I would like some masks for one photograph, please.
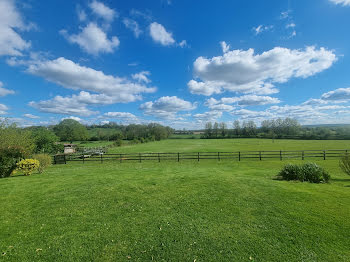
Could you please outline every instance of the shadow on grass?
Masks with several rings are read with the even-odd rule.
[[[346,179],[344,179],[332,178],[331,181],[338,182],[350,182],[350,178]]]

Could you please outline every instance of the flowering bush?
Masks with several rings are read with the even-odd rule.
[[[26,176],[33,174],[31,173],[38,168],[39,168],[40,164],[38,160],[34,159],[24,159],[17,163],[17,170],[18,170],[22,171]]]

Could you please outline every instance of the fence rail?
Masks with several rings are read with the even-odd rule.
[[[251,160],[257,160],[259,161],[275,159],[284,160],[302,160],[318,158],[324,160],[340,158],[350,153],[350,150],[306,150],[302,151],[248,151],[226,152],[197,152],[179,153],[181,152],[173,153],[116,153],[112,154],[102,153],[89,154],[85,153],[79,154],[63,154],[54,156],[54,164],[65,164],[70,161],[79,161],[83,162],[98,161],[102,163],[105,161],[116,161],[120,162],[133,161],[141,162],[146,161],[155,161],[159,162],[164,161],[174,161],[178,162],[186,160],[192,160],[196,161],[207,160],[215,160],[219,161],[224,160],[232,160],[236,161]]]

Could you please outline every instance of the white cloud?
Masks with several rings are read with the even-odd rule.
[[[213,98],[209,98],[211,99],[207,99],[204,105],[208,107],[213,111],[218,111],[225,112],[223,111],[229,112],[234,110],[236,108],[230,105],[226,104],[225,104],[221,101],[217,100]]]
[[[222,117],[222,112],[220,111],[208,111],[208,112],[197,114],[196,114],[193,116],[196,121],[200,123],[211,122],[216,121]]]
[[[71,117],[62,118],[61,121],[67,119],[71,119],[79,122],[83,122],[84,121],[80,118],[75,116],[69,116]]]
[[[4,55],[17,56],[21,56],[23,51],[27,49],[31,46],[30,42],[23,40],[19,33],[16,31],[21,30],[28,30],[32,28],[33,24],[29,23],[25,24],[21,15],[18,11],[13,0],[0,0],[0,8],[1,12],[0,19],[0,56]]]
[[[269,31],[273,29],[273,26],[272,25],[268,26],[260,25],[256,27],[253,27],[253,31],[255,32],[255,35],[258,35],[262,33],[262,32]]]
[[[91,1],[93,2],[90,2],[89,6],[94,14],[102,18],[107,22],[111,23],[117,15],[117,13],[112,9],[100,2],[95,0]]]
[[[143,110],[145,115],[149,115],[154,116],[161,118],[168,119],[175,119],[177,118],[176,114],[181,111],[190,111],[195,109],[196,108],[196,104],[192,104],[192,103],[179,98],[175,96],[170,97],[168,96],[164,96],[153,102],[152,101],[144,103],[140,107],[140,109]]]
[[[246,51],[240,50],[229,51],[220,56],[211,58],[199,57],[194,63],[194,74],[202,81],[192,80],[188,83],[190,92],[196,94],[208,95],[217,94],[226,91],[259,94],[270,94],[278,92],[274,87],[273,83],[284,83],[288,81],[292,78],[306,78],[328,69],[337,59],[334,53],[324,48],[317,49],[314,47],[307,47],[303,50],[294,50],[278,47],[260,54],[254,54],[254,49],[250,49]]]
[[[142,71],[142,72],[135,74],[132,75],[132,77],[133,79],[138,81],[139,82],[151,83],[150,82],[152,81],[147,77],[151,74],[150,73],[149,71]]]
[[[108,95],[121,102],[130,102],[135,101],[141,98],[140,93],[151,93],[157,90],[154,88],[148,88],[147,86],[137,83],[132,82],[125,78],[116,77],[111,75],[106,75],[101,71],[99,71],[83,66],[61,57],[55,60],[39,61],[34,62],[28,67],[27,72],[36,75],[40,76],[51,82],[53,82],[66,88],[76,90],[84,90],[103,94]]]
[[[231,104],[236,103],[240,106],[255,106],[259,105],[276,104],[282,102],[277,98],[267,96],[247,95],[243,95],[245,96],[235,97],[225,98],[221,98],[221,102],[227,104]]]
[[[100,53],[113,53],[115,48],[119,46],[120,42],[118,37],[114,36],[110,39],[108,39],[106,34],[97,24],[93,23],[89,23],[86,27],[85,26],[79,34],[68,35],[67,30],[61,30],[60,32],[69,42],[77,44],[86,52],[93,55],[97,55]]]
[[[12,94],[16,93],[12,90],[7,89],[3,88],[3,84],[0,80],[0,97]]]
[[[31,106],[37,109],[42,112],[49,113],[58,114],[71,115],[88,116],[93,115],[99,113],[90,110],[87,108],[87,104],[75,99],[77,97],[67,97],[57,96],[53,98],[54,99],[44,101],[36,102],[33,101],[28,104]]]
[[[31,119],[38,119],[41,117],[31,114],[23,114],[23,116]]]
[[[182,48],[184,48],[188,46],[187,41],[186,40],[182,40],[178,45]]]
[[[132,123],[139,122],[139,121],[138,117],[131,113],[127,112],[108,112],[103,115],[105,116],[111,118],[117,119],[122,121],[125,122],[129,123],[134,122]]]
[[[337,102],[342,101],[347,102],[345,101],[350,101],[350,87],[348,88],[341,88],[325,93],[321,96],[321,99],[327,101],[333,101]]]
[[[280,19],[285,19],[290,18],[290,14],[292,11],[293,10],[289,10],[281,12],[280,17]]]
[[[140,29],[139,25],[135,20],[127,18],[125,18],[124,17],[123,22],[126,28],[130,29],[134,34],[137,39],[142,33],[142,30]]]
[[[338,4],[345,6],[350,6],[350,0],[329,0],[333,3]]]
[[[172,35],[172,33],[166,31],[166,30],[163,25],[160,24],[156,22],[152,22],[150,26],[150,35],[154,41],[161,44],[162,45],[167,46],[171,45],[175,43],[175,41]]]
[[[230,45],[225,42],[226,41],[221,41],[220,44],[222,48],[222,52],[225,53],[227,53],[230,49]]]
[[[77,12],[79,21],[83,22],[87,20],[87,15],[85,11],[83,10],[78,9]]]
[[[289,28],[295,28],[296,26],[296,24],[294,23],[290,23],[286,25],[287,30]]]
[[[2,104],[0,104],[0,115],[8,114],[7,113],[8,107],[6,105]]]

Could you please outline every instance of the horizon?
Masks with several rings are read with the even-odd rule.
[[[206,122],[225,122],[231,129],[233,121],[255,121],[259,127],[262,120],[289,117],[298,120],[302,126],[335,125],[345,125],[350,123],[350,81],[348,71],[350,67],[350,37],[347,33],[347,24],[350,20],[350,0],[272,1],[265,3],[258,1],[206,1],[199,4],[183,0],[130,1],[119,3],[109,0],[50,1],[46,2],[34,0],[23,1],[9,0],[0,0],[0,32],[0,120],[7,119],[22,126],[54,125],[67,118],[76,120],[86,125],[114,122],[122,124],[137,124],[158,123],[179,130],[203,130]]]

